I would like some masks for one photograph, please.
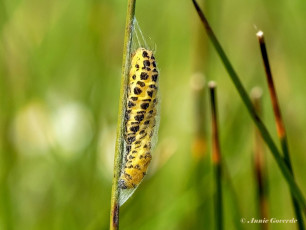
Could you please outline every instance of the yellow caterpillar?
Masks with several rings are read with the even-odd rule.
[[[125,128],[124,137],[126,144],[125,164],[123,167],[119,181],[119,187],[123,189],[128,189],[135,188],[142,180],[146,173],[152,157],[151,154],[151,143],[156,123],[156,107],[157,101],[156,97],[158,80],[158,74],[154,57],[152,51],[140,47],[132,56],[127,93],[127,99],[125,117]]]

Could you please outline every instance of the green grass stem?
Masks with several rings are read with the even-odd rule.
[[[126,19],[125,35],[124,39],[123,60],[121,83],[120,94],[118,116],[117,131],[115,151],[114,162],[114,173],[112,185],[111,201],[110,220],[110,230],[115,230],[119,229],[119,201],[120,191],[118,185],[122,163],[123,155],[123,147],[122,136],[124,128],[124,123],[123,121],[125,109],[126,85],[127,85],[130,63],[132,40],[133,26],[135,11],[136,0],[128,0],[128,5]]]
[[[191,86],[193,95],[194,107],[194,114],[195,114],[194,118],[195,124],[195,133],[193,142],[192,151],[194,159],[198,160],[199,161],[203,160],[204,156],[205,156],[207,143],[206,142],[207,138],[206,137],[206,129],[205,124],[206,120],[205,101],[206,97],[205,96],[206,91],[205,90],[205,78],[203,74],[199,73],[194,73],[191,79]]]
[[[199,204],[196,208],[196,211],[194,217],[194,226],[190,226],[190,228],[195,228],[198,226],[204,226],[209,220],[207,215],[204,215],[207,204],[203,202],[203,191],[207,190],[207,184],[208,182],[204,180],[205,176],[209,171],[210,163],[206,157],[207,144],[206,123],[206,109],[205,102],[206,96],[205,78],[203,74],[199,72],[192,74],[191,81],[191,89],[193,97],[194,109],[193,107],[194,120],[194,134],[192,142],[192,167],[192,171],[190,174],[190,181],[196,189],[196,194]]]
[[[258,208],[258,213],[260,218],[263,219],[265,218],[268,219],[268,200],[267,187],[268,183],[265,165],[265,158],[264,154],[263,143],[261,135],[258,129],[255,129],[254,142],[254,172],[256,180]],[[255,87],[251,91],[251,96],[253,103],[258,115],[262,116],[262,92],[261,88]],[[264,223],[261,223],[261,229],[266,230],[268,229],[268,224]]]
[[[281,144],[282,149],[284,156],[284,160],[294,179],[293,167],[291,163],[289,149],[288,147],[287,136],[284,124],[281,113],[276,91],[274,84],[267,51],[263,32],[259,31],[256,35],[257,35],[259,43],[263,61],[265,69],[266,77],[270,94],[275,119],[277,130],[277,134]],[[298,221],[299,230],[305,229],[302,215],[301,210],[297,201],[294,197],[291,189],[291,195],[295,213]]]
[[[241,82],[238,76],[232,66],[215,35],[206,18],[195,0],[192,0],[199,16],[213,45],[221,59],[227,71],[237,90],[249,113],[251,117],[255,123],[261,134],[264,140],[269,148],[275,159],[282,173],[295,197],[303,208],[306,213],[306,202],[304,197],[300,189],[294,180],[294,179],[275,144],[273,140],[266,127],[258,116],[252,104],[251,100]]]
[[[216,186],[215,207],[216,229],[218,230],[222,230],[223,228],[223,221],[222,188],[222,175],[221,154],[219,141],[218,124],[217,99],[216,96],[216,84],[213,82],[209,82],[209,86],[211,106],[212,131],[212,160],[214,171],[215,180]]]

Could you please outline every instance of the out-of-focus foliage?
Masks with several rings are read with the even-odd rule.
[[[113,157],[118,107],[126,1],[86,0],[47,1],[29,0],[0,0],[0,196],[0,229],[47,230],[108,229]],[[208,41],[191,1],[156,0],[154,1],[137,1],[136,16],[150,47],[156,47],[156,56],[160,72],[161,110],[159,140],[148,175],[130,200],[120,210],[120,224],[123,229],[214,229],[213,198],[214,192],[210,162],[211,146],[208,138],[206,154],[201,164],[195,163],[191,151],[195,131],[193,95],[190,86],[190,80],[194,72],[203,71],[208,80],[214,79],[218,84],[218,96],[222,154],[227,164],[238,199],[243,218],[257,218],[255,182],[252,167],[254,130],[252,122],[218,58]],[[306,36],[306,4],[303,0],[283,1],[250,1],[236,0],[208,1],[203,6],[213,28],[246,87],[250,91],[253,86],[263,87],[264,120],[277,142],[275,126],[254,27],[262,29],[265,33],[271,64],[287,130],[293,165],[297,182],[305,193],[306,189],[305,170],[306,130],[305,108]],[[270,154],[266,150],[269,185],[269,213],[271,217],[289,219],[294,217],[288,188]],[[241,220],[233,218],[234,207],[225,183],[224,196],[226,229],[235,229],[235,223]],[[294,225],[271,225],[271,229],[295,229]],[[199,40],[205,47],[205,59],[199,53]],[[205,127],[208,137],[210,131],[208,110]],[[258,225],[244,225],[245,229],[257,229]]]

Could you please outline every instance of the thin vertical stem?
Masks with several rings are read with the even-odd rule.
[[[267,178],[265,170],[265,164],[263,148],[262,138],[258,129],[255,129],[254,160],[254,171],[256,178],[257,188],[258,210],[259,215],[261,219],[268,218],[267,193]],[[251,95],[252,99],[255,109],[260,116],[262,113],[262,103],[261,105],[262,92],[260,88],[255,87],[252,91]],[[268,229],[268,224],[264,223],[261,224],[261,229],[266,230]]]
[[[215,203],[216,226],[216,229],[221,230],[223,229],[223,219],[222,198],[222,188],[221,179],[222,175],[221,164],[221,154],[219,141],[218,124],[217,103],[216,92],[215,94],[216,89],[216,85],[214,82],[210,82],[209,85],[210,94],[211,108],[212,130],[212,160],[215,173],[216,192]]]
[[[124,118],[125,106],[126,88],[130,63],[131,52],[132,38],[133,26],[135,11],[136,0],[128,0],[128,5],[126,19],[125,35],[124,39],[123,60],[121,83],[120,94],[118,116],[117,131],[115,151],[114,162],[114,173],[112,185],[111,203],[110,224],[110,230],[115,230],[119,229],[119,199],[120,191],[118,185],[123,156],[123,149],[122,134],[124,129],[124,125],[123,118]]]
[[[204,75],[200,73],[197,73],[192,76],[191,81],[191,86],[193,94],[194,101],[195,107],[195,136],[193,142],[192,150],[193,156],[194,157],[196,161],[200,161],[204,158],[206,151],[206,133],[205,120],[206,116],[205,105],[205,79]],[[202,168],[202,163],[201,166]]]
[[[267,82],[272,103],[277,130],[278,137],[280,141],[282,149],[284,156],[284,160],[294,179],[294,176],[291,162],[290,157],[288,145],[286,132],[283,120],[281,114],[280,108],[276,92],[274,84],[271,70],[267,51],[263,32],[259,31],[256,35],[257,35],[261,51],[263,61],[265,69]],[[302,230],[304,229],[303,219],[300,207],[299,207],[298,202],[294,197],[291,189],[291,195],[294,208],[295,212],[298,222],[299,229]]]
[[[306,202],[304,197],[300,189],[294,180],[290,171],[282,158],[280,153],[266,127],[258,116],[247,93],[240,80],[238,76],[227,57],[208,22],[205,16],[199,7],[195,0],[192,0],[195,7],[200,18],[213,45],[221,59],[228,73],[238,92],[248,111],[250,115],[260,132],[264,140],[269,148],[277,163],[283,175],[291,189],[294,195],[301,205],[306,213]]]
[[[208,166],[210,163],[205,159],[207,146],[206,125],[205,123],[206,119],[205,93],[206,95],[205,79],[204,75],[199,72],[192,75],[191,80],[191,88],[193,96],[194,108],[194,138],[192,144],[193,167],[192,165],[193,172],[190,175],[192,184],[196,189],[196,197],[199,202],[196,212],[194,216],[195,222],[195,226],[203,226],[209,222],[211,218],[208,216],[203,214],[207,205],[207,204],[203,202],[203,191],[207,190],[207,182],[203,179],[203,175],[207,174]],[[191,229],[194,226],[190,226]]]

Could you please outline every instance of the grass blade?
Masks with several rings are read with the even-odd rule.
[[[274,114],[277,130],[278,137],[280,141],[282,149],[284,156],[284,160],[294,179],[293,169],[291,162],[290,157],[287,139],[287,136],[283,120],[281,114],[281,112],[276,92],[274,84],[271,70],[267,51],[263,32],[259,31],[256,35],[257,35],[261,51],[263,61],[265,69],[267,82],[272,103]],[[298,222],[299,229],[302,230],[304,229],[303,216],[302,218],[301,210],[297,201],[293,196],[292,192],[291,190],[291,195],[294,208],[295,212]]]
[[[213,45],[221,59],[227,71],[237,90],[249,113],[251,117],[255,123],[267,145],[268,146],[276,161],[293,194],[303,208],[303,211],[306,212],[306,202],[304,197],[300,189],[294,180],[294,179],[283,159],[266,127],[258,116],[247,93],[240,80],[238,76],[232,66],[215,35],[206,18],[195,0],[192,0],[195,7],[200,18]]]
[[[210,94],[211,108],[212,130],[212,160],[215,173],[216,192],[215,203],[216,229],[221,230],[223,229],[223,217],[222,196],[222,188],[221,179],[222,175],[221,164],[221,154],[219,140],[217,110],[217,100],[215,90],[216,92],[216,85],[214,82],[210,82],[209,85]]]
[[[195,125],[195,136],[193,142],[192,148],[192,152],[193,156],[196,161],[202,161],[206,153],[206,145],[207,147],[206,138],[206,133],[205,120],[206,116],[205,105],[205,92],[206,94],[205,87],[205,78],[203,74],[199,73],[196,73],[192,76],[191,81],[191,85],[194,101],[195,106],[194,111],[195,117],[194,115]]]
[[[126,18],[125,36],[124,40],[123,59],[121,82],[120,94],[118,116],[117,131],[115,151],[114,162],[114,173],[112,185],[111,201],[110,220],[110,230],[115,230],[119,229],[119,198],[120,192],[118,184],[123,156],[123,148],[122,135],[124,127],[123,122],[125,103],[126,92],[127,78],[129,70],[129,66],[131,53],[133,26],[135,11],[136,0],[129,0]]]
[[[258,208],[258,212],[261,219],[268,219],[268,203],[267,184],[268,186],[267,174],[265,168],[265,159],[263,147],[262,138],[257,128],[255,131],[254,150],[254,173],[256,177],[257,190]],[[261,100],[262,96],[262,92],[261,88],[255,87],[251,93],[252,100],[255,108],[258,114],[262,116],[262,102]],[[266,230],[268,229],[268,224],[264,223],[261,223],[261,229]]]

